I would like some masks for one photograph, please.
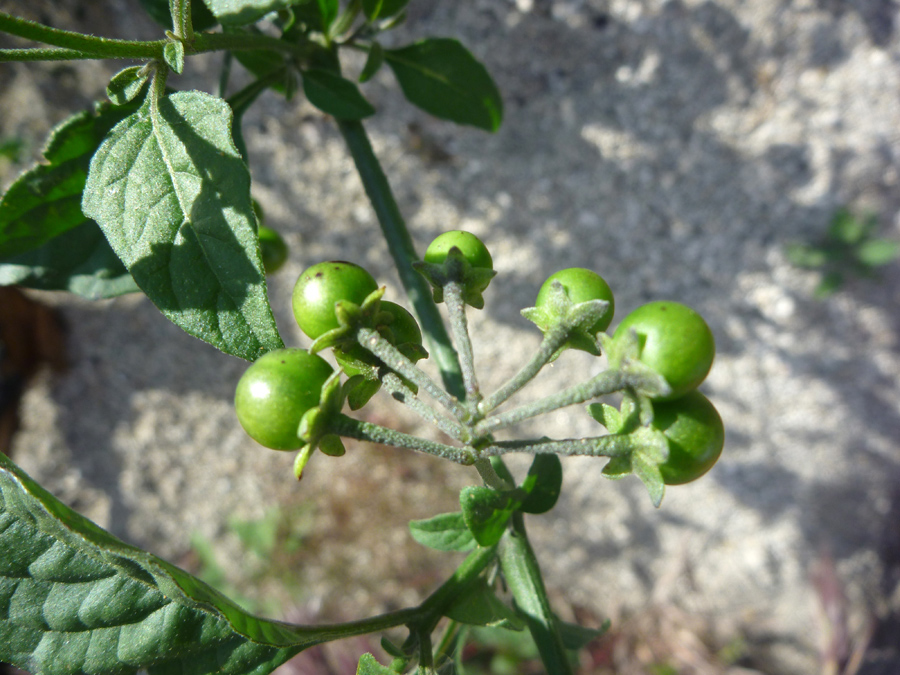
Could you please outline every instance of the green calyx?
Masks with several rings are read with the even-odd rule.
[[[459,248],[454,246],[450,248],[444,260],[438,263],[423,261],[413,263],[413,267],[431,284],[433,291],[433,298],[436,303],[444,303],[444,289],[451,283],[459,284],[462,290],[462,298],[465,303],[477,309],[483,309],[484,305],[483,293],[497,272],[487,267],[473,266]]]
[[[550,360],[555,360],[563,350],[570,348],[578,349],[596,355],[601,354],[595,333],[591,329],[601,323],[609,311],[610,303],[604,300],[591,300],[583,302],[573,302],[563,285],[558,281],[552,281],[541,306],[523,309],[520,314],[533,323],[547,336],[555,331],[565,334],[567,339]]]
[[[312,454],[317,449],[330,456],[342,456],[345,452],[345,448],[339,436],[331,432],[330,422],[340,414],[343,406],[344,393],[340,380],[340,372],[336,371],[325,383],[322,387],[319,405],[307,411],[301,419],[298,430],[298,437],[305,442],[295,459],[294,470],[296,478],[300,481],[304,469]]]

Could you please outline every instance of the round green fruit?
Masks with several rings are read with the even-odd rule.
[[[378,288],[376,281],[365,269],[353,263],[342,261],[329,261],[313,265],[301,274],[296,283],[292,295],[292,306],[294,315],[301,330],[309,337],[315,339],[339,326],[335,311],[336,302],[349,301],[358,305],[363,303],[366,297]]]
[[[319,404],[321,389],[326,380],[331,376],[333,369],[325,360],[302,349],[282,349],[267,353],[251,364],[239,381],[235,392],[235,409],[240,424],[251,437],[263,446],[277,450],[296,450],[304,444],[297,434],[301,419],[306,412]]]
[[[676,400],[653,403],[654,417],[652,426],[663,432],[669,444],[669,459],[659,467],[666,485],[679,485],[693,481],[708,472],[720,457],[724,445],[725,435],[723,422],[714,405],[701,393],[694,391]]]
[[[278,232],[267,227],[260,225],[258,230],[259,242],[264,270],[266,274],[272,274],[282,267],[288,258],[288,247],[284,240]]]
[[[715,342],[712,332],[700,314],[683,304],[665,301],[657,301],[641,306],[625,317],[616,329],[613,340],[620,340],[630,329],[636,332],[641,348],[639,360],[663,376],[672,389],[670,394],[657,400],[674,400],[695,389],[705,379],[711,368],[715,355]]]
[[[608,309],[600,319],[591,327],[589,332],[593,334],[603,331],[609,326],[613,318],[615,306],[613,293],[606,281],[599,275],[591,270],[584,268],[569,268],[557,272],[550,276],[540,288],[535,303],[535,307],[542,307],[549,302],[551,288],[554,280],[561,283],[571,301],[575,304],[595,300],[602,300],[609,303]]]
[[[426,250],[424,258],[425,263],[440,264],[444,262],[448,256],[450,250],[455,247],[459,249],[464,257],[472,267],[480,268],[493,269],[492,258],[486,246],[478,237],[468,232],[460,230],[451,230],[440,235],[433,240]]]

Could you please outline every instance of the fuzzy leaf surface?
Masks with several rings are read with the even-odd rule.
[[[468,528],[461,512],[440,514],[429,519],[412,521],[409,524],[411,535],[420,544],[440,551],[468,551],[475,548],[476,542]]]
[[[137,109],[137,105],[114,107],[108,104],[97,104],[93,110],[79,112],[61,123],[51,132],[43,153],[44,160],[21,175],[0,199],[0,259],[5,259],[37,248],[53,238],[82,224],[85,220],[81,203],[91,157],[111,128]]]
[[[437,117],[495,132],[501,124],[503,113],[502,99],[494,82],[482,64],[457,40],[446,38],[429,38],[399,49],[385,50],[385,60],[392,69],[406,98],[416,106]]]
[[[101,226],[112,247],[141,288],[172,322],[222,351],[252,361],[265,352],[283,347],[267,298],[264,273],[256,235],[256,219],[250,201],[250,174],[233,142],[231,130],[232,114],[227,102],[197,91],[162,96],[155,107],[148,103],[115,127],[92,158],[82,209]]]
[[[304,648],[353,632],[331,627],[315,628],[279,623],[252,616],[196,578],[158,558],[122,542],[64,505],[34,482],[5,456],[0,455],[0,594],[0,659],[39,675],[129,674],[144,668],[150,675],[265,674]]]

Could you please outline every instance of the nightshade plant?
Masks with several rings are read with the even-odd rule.
[[[429,453],[477,469],[482,483],[461,491],[460,511],[409,524],[413,539],[429,547],[468,554],[451,577],[417,606],[338,625],[299,626],[252,616],[209,586],[165,561],[123,543],[60,503],[4,456],[0,460],[0,659],[37,673],[265,674],[311,645],[403,626],[409,635],[399,645],[382,640],[389,666],[367,653],[359,662],[358,674],[464,672],[460,652],[469,624],[530,631],[548,673],[573,673],[572,653],[602,632],[561,622],[551,608],[539,566],[526,534],[524,515],[545,513],[555,505],[562,486],[561,454],[606,457],[605,476],[636,474],[659,506],[666,484],[690,481],[712,467],[725,443],[722,422],[711,403],[694,389],[708,372],[715,351],[710,331],[698,314],[676,303],[654,303],[611,336],[603,333],[613,317],[612,291],[594,271],[575,269],[554,274],[524,315],[544,333],[539,349],[511,380],[492,393],[479,386],[466,316],[468,306],[480,309],[494,272],[489,249],[471,234],[452,231],[440,236],[420,261],[361,121],[375,111],[354,82],[342,75],[340,53],[349,49],[367,53],[360,83],[387,64],[410,102],[439,117],[494,132],[502,120],[502,99],[486,70],[454,39],[432,38],[397,48],[381,47],[378,36],[403,20],[406,0],[140,0],[149,14],[166,27],[159,40],[144,42],[108,39],[59,30],[0,13],[0,30],[43,46],[0,50],[0,61],[130,58],[141,62],[114,75],[107,90],[109,100],[69,118],[50,133],[42,162],[15,180],[0,202],[0,283],[68,291],[94,299],[140,290],[180,328],[227,353],[254,363],[237,386],[236,413],[251,436],[277,449],[296,450],[295,471],[298,478],[317,451],[339,456],[348,437]],[[389,291],[352,263],[324,261],[299,280],[293,306],[299,323],[314,340],[309,351],[284,348],[267,297],[259,230],[262,220],[250,198],[249,158],[241,134],[241,116],[267,88],[289,97],[301,94],[336,121],[371,201],[414,314],[385,298]],[[607,370],[527,405],[503,405],[568,347],[607,355]],[[588,438],[495,440],[496,432],[560,408],[590,401],[589,412],[609,432]],[[226,92],[232,60],[247,68],[254,81],[227,97],[168,88],[195,53],[225,52],[221,92]],[[452,439],[442,444],[355,419],[341,411],[361,408],[380,388]],[[501,458],[511,452],[534,454],[530,471],[518,485]],[[416,365],[424,357],[434,360],[443,380],[437,383]],[[595,400],[613,392],[622,395],[619,408]],[[338,369],[315,355],[332,349]],[[436,307],[447,304],[449,334]]]

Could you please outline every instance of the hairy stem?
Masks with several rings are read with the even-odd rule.
[[[486,418],[476,425],[475,432],[478,437],[485,436],[497,430],[535,416],[548,413],[563,407],[580,403],[621,390],[628,384],[622,371],[610,369],[602,372],[586,382],[566,389],[560,392],[529,404],[524,405],[505,413]]]
[[[342,436],[375,443],[414,450],[446,459],[464,465],[474,464],[475,458],[471,449],[446,445],[400,432],[375,424],[361,421],[339,414],[329,422],[329,432]]]
[[[444,289],[444,299],[447,306],[451,328],[458,353],[466,395],[466,402],[473,414],[477,414],[477,406],[481,399],[481,394],[479,388],[475,371],[473,347],[468,329],[465,306],[462,295],[462,288],[460,284],[455,282],[450,282]]]
[[[463,443],[468,443],[471,439],[471,435],[464,427],[453,420],[440,414],[432,408],[421,401],[411,389],[405,385],[395,373],[387,373],[382,378],[382,384],[385,390],[396,400],[405,405],[422,418],[453,438]]]

